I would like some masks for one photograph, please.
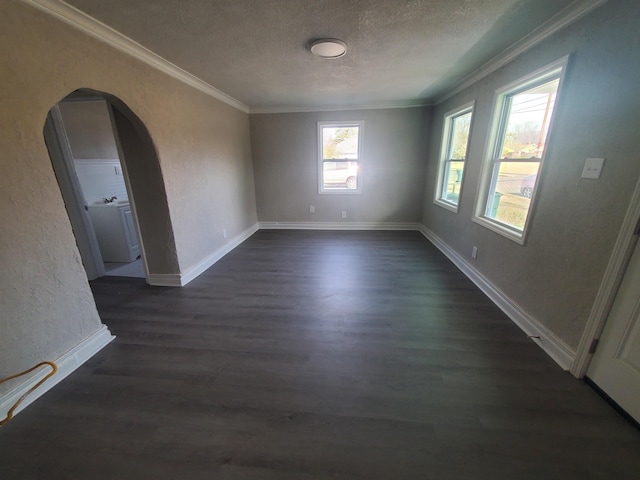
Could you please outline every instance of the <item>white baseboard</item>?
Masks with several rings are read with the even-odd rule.
[[[153,286],[180,287],[184,286],[193,280],[242,243],[260,229],[293,229],[318,230],[420,230],[420,224],[416,223],[370,222],[260,222],[253,225],[232,239],[222,247],[215,251],[196,265],[188,269],[184,274],[149,274],[148,283]]]
[[[181,287],[186,285],[197,277],[246,240],[258,230],[258,224],[256,223],[233,238],[221,247],[212,253],[197,264],[191,267],[181,274],[149,274],[149,285],[160,286],[164,286]]]
[[[183,274],[149,274],[150,285],[180,287],[186,285],[210,267],[260,229],[268,230],[283,229],[316,230],[402,230],[419,231],[446,256],[518,326],[554,360],[565,370],[569,370],[575,359],[576,354],[571,348],[487,279],[441,239],[423,225],[418,223],[380,222],[259,222],[246,230]]]
[[[267,230],[278,229],[318,230],[416,230],[420,230],[420,223],[381,222],[259,222],[259,228]]]
[[[552,358],[555,362],[565,370],[569,370],[575,359],[576,353],[565,343],[527,312],[492,283],[434,233],[422,225],[420,231],[430,241],[446,256],[519,327]]]
[[[79,367],[114,339],[107,327],[103,325],[100,329],[54,361],[58,368],[57,372],[23,400],[14,412],[14,416],[56,385]],[[5,418],[7,413],[19,399],[23,395],[51,371],[50,367],[42,367],[28,377],[20,384],[0,397],[0,418]]]

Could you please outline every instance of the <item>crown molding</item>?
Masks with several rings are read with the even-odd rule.
[[[553,17],[517,42],[497,55],[466,77],[457,85],[435,99],[434,104],[439,104],[457,94],[512,61],[517,57],[547,38],[603,5],[608,0],[575,0]]]
[[[121,33],[61,0],[20,0],[26,4],[32,6],[61,21],[158,70],[196,89],[245,113],[249,113],[249,107],[236,99],[189,73],[170,62]]]
[[[38,9],[59,20],[180,81],[243,112],[254,114],[283,113],[296,113],[333,111],[407,108],[431,106],[436,105],[450,98],[507,64],[526,51],[550,36],[603,5],[608,0],[575,0],[563,10],[525,37],[491,59],[443,94],[435,97],[435,100],[423,99],[367,105],[309,106],[285,107],[250,107],[175,65],[126,36],[61,0],[19,0],[24,3]]]
[[[363,105],[345,105],[329,106],[315,105],[295,107],[251,107],[249,113],[254,114],[292,113],[322,112],[337,111],[345,111],[350,110],[354,111],[361,110],[387,109],[425,107],[434,105],[434,103],[424,99],[415,100]]]

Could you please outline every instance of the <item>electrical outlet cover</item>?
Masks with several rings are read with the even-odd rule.
[[[605,158],[586,158],[584,168],[582,173],[581,178],[594,179],[598,179],[602,171]]]

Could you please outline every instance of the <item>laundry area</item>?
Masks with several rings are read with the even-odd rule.
[[[55,123],[59,142],[69,157],[66,163],[72,166],[68,172],[71,177],[71,184],[75,184],[81,190],[75,196],[87,213],[89,220],[87,224],[89,237],[95,237],[98,246],[101,259],[93,259],[104,264],[104,274],[110,276],[145,277],[134,214],[130,201],[123,170],[111,121],[108,104],[103,98],[86,96],[69,97],[59,103],[52,113],[58,119]]]

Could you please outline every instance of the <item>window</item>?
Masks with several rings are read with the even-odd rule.
[[[361,187],[360,160],[361,161],[363,121],[355,121],[351,122],[318,122],[319,166],[319,193],[360,193]]]
[[[444,120],[442,145],[439,168],[437,177],[438,181],[436,189],[435,203],[452,211],[457,212],[467,154],[473,110],[473,101],[445,115]]]
[[[489,140],[488,152],[474,221],[481,224],[518,242],[523,244],[532,204],[534,200],[539,176],[547,150],[549,135],[558,94],[567,59],[565,58],[526,78],[496,93],[496,107]]]

